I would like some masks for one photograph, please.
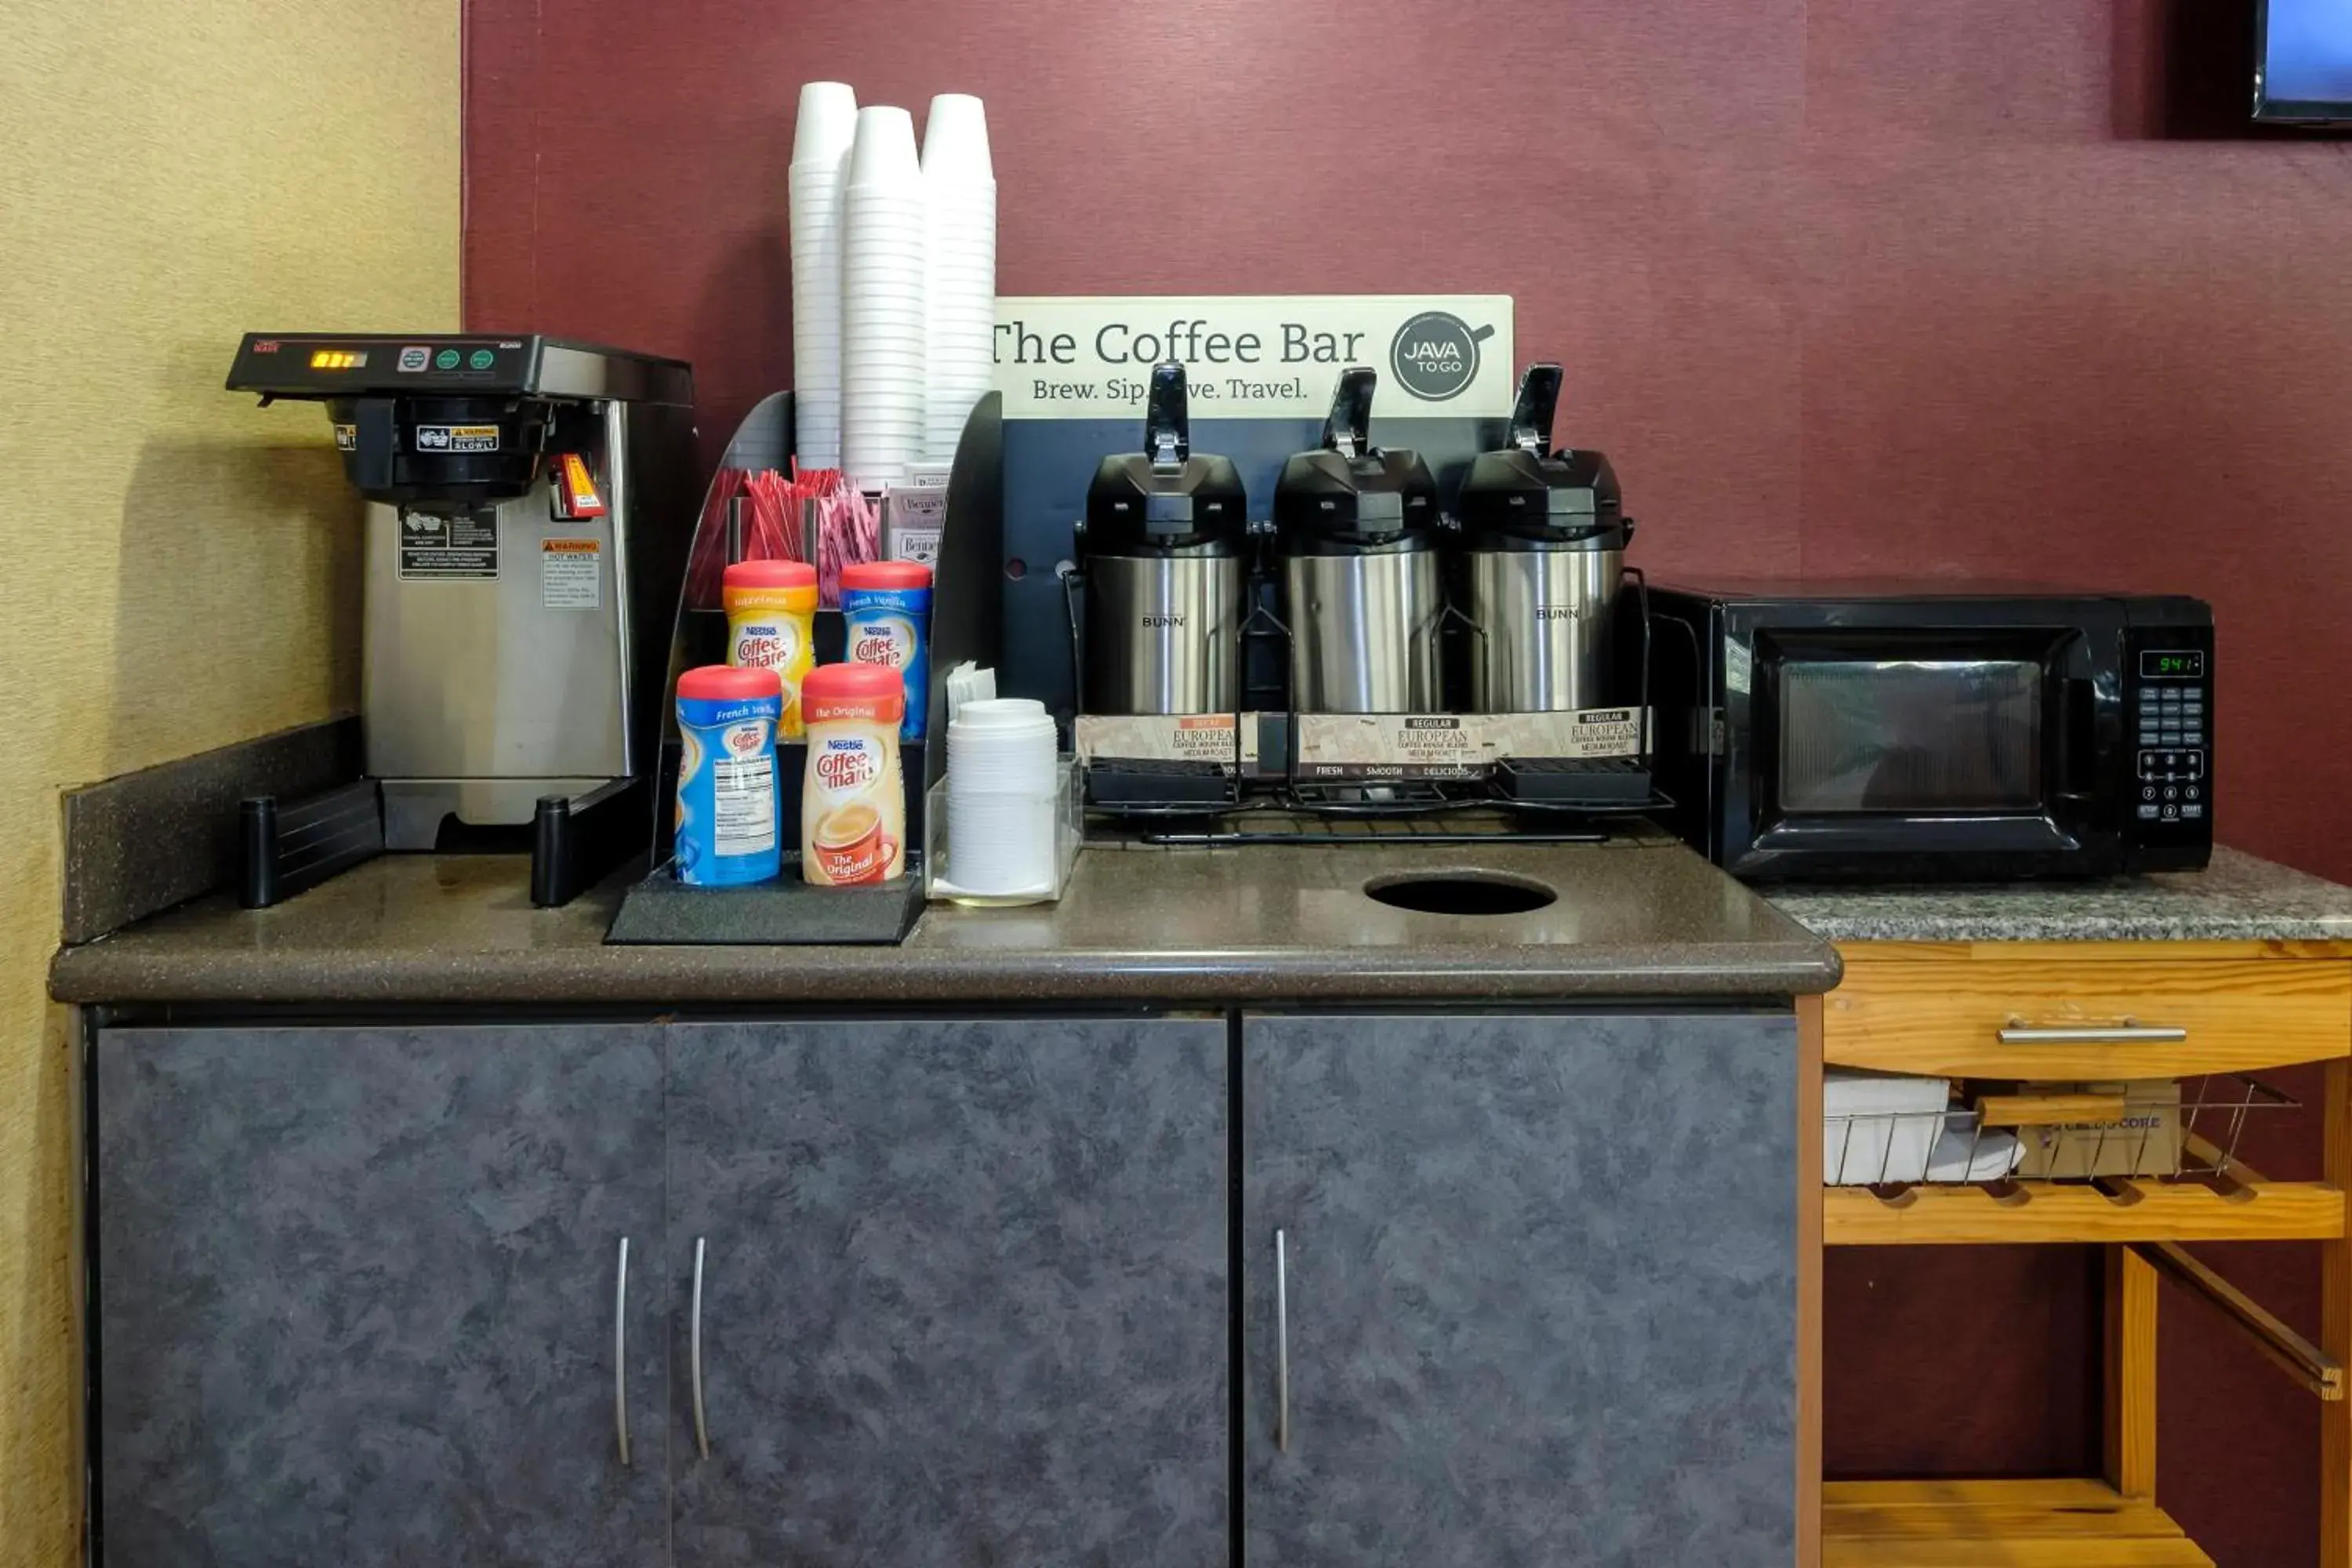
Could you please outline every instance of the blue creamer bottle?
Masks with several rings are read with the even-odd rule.
[[[916,562],[888,561],[846,564],[840,573],[840,604],[844,617],[845,662],[882,665],[897,669],[903,679],[905,711],[900,729],[901,740],[921,739],[925,733],[929,702],[928,622],[932,595],[931,568]]]
[[[674,864],[678,881],[694,886],[730,886],[774,879],[780,873],[782,850],[776,735],[783,707],[782,679],[772,668],[709,666],[688,670],[677,680],[677,715],[683,750],[677,787]]]

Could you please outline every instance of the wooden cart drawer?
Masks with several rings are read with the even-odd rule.
[[[1833,1065],[1951,1077],[2067,1080],[2171,1077],[2281,1066],[2352,1054],[2352,963],[2321,959],[2072,958],[2057,944],[2020,956],[1881,957],[1862,945],[1844,949],[1844,980],[1825,1001],[1825,1058]]]

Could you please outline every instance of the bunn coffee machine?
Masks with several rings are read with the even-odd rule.
[[[1297,711],[1326,713],[1427,713],[1441,708],[1440,636],[1444,606],[1437,549],[1440,523],[1438,485],[1425,463],[1413,450],[1377,448],[1368,437],[1376,373],[1351,366],[1339,378],[1319,448],[1290,457],[1276,483],[1274,515],[1291,647],[1291,705]]]
[[[1085,519],[1075,531],[1075,548],[1086,592],[1080,707],[1095,714],[1191,714],[1232,711],[1239,702],[1248,520],[1243,482],[1231,458],[1191,451],[1186,377],[1181,363],[1156,366],[1149,394],[1143,451],[1103,458],[1088,489]]]
[[[1536,363],[1522,377],[1507,447],[1475,458],[1459,497],[1462,545],[1455,561],[1454,600],[1468,618],[1466,711],[1486,713],[1575,710],[1597,708],[1618,698],[1612,682],[1612,621],[1633,523],[1623,516],[1619,483],[1607,457],[1594,450],[1553,450],[1549,443],[1563,374],[1557,363]]]
[[[534,899],[559,903],[596,868],[572,862],[615,858],[583,848],[587,820],[616,822],[637,849],[648,841],[670,638],[698,504],[691,367],[682,362],[541,336],[250,333],[242,341],[227,388],[326,404],[349,480],[365,500],[362,705],[366,781],[381,803],[381,847],[413,851],[480,841],[477,829],[532,830]],[[278,876],[280,898],[319,878],[299,856]],[[247,804],[248,862],[256,814]]]

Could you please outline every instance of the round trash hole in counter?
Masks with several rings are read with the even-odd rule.
[[[1556,902],[1556,891],[1536,881],[1492,874],[1456,873],[1443,875],[1391,877],[1367,883],[1363,890],[1368,898],[1392,907],[1415,912],[1457,916],[1498,916],[1530,912]]]

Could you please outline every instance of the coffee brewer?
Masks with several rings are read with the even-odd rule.
[[[657,757],[670,639],[697,506],[691,369],[677,361],[538,336],[251,333],[242,341],[227,388],[326,404],[350,483],[365,500],[362,692],[365,770],[381,792],[383,847],[431,850],[456,828],[547,824],[541,804],[582,805],[648,778]],[[653,821],[649,786],[643,792],[641,848]]]
[[[1291,456],[1277,480],[1274,514],[1291,648],[1291,706],[1297,711],[1328,713],[1430,712],[1441,708],[1440,632],[1444,611],[1437,549],[1440,513],[1436,480],[1416,452],[1375,448],[1367,437],[1377,374],[1353,366],[1341,374],[1319,449]]]
[[[1230,458],[1191,452],[1186,374],[1179,363],[1156,366],[1149,392],[1143,452],[1104,458],[1088,489],[1084,520],[1075,530],[1075,552],[1085,601],[1078,708],[1084,712],[1112,715],[1188,714],[1234,711],[1241,698],[1241,645],[1248,528],[1244,484]]]
[[[1466,638],[1466,710],[1484,713],[1579,710],[1611,702],[1612,621],[1633,524],[1623,518],[1619,484],[1606,457],[1595,451],[1550,450],[1551,429],[1563,374],[1558,363],[1537,363],[1524,373],[1511,422],[1510,447],[1476,457],[1465,481],[1459,502],[1462,539],[1454,584],[1457,603],[1472,624]]]

